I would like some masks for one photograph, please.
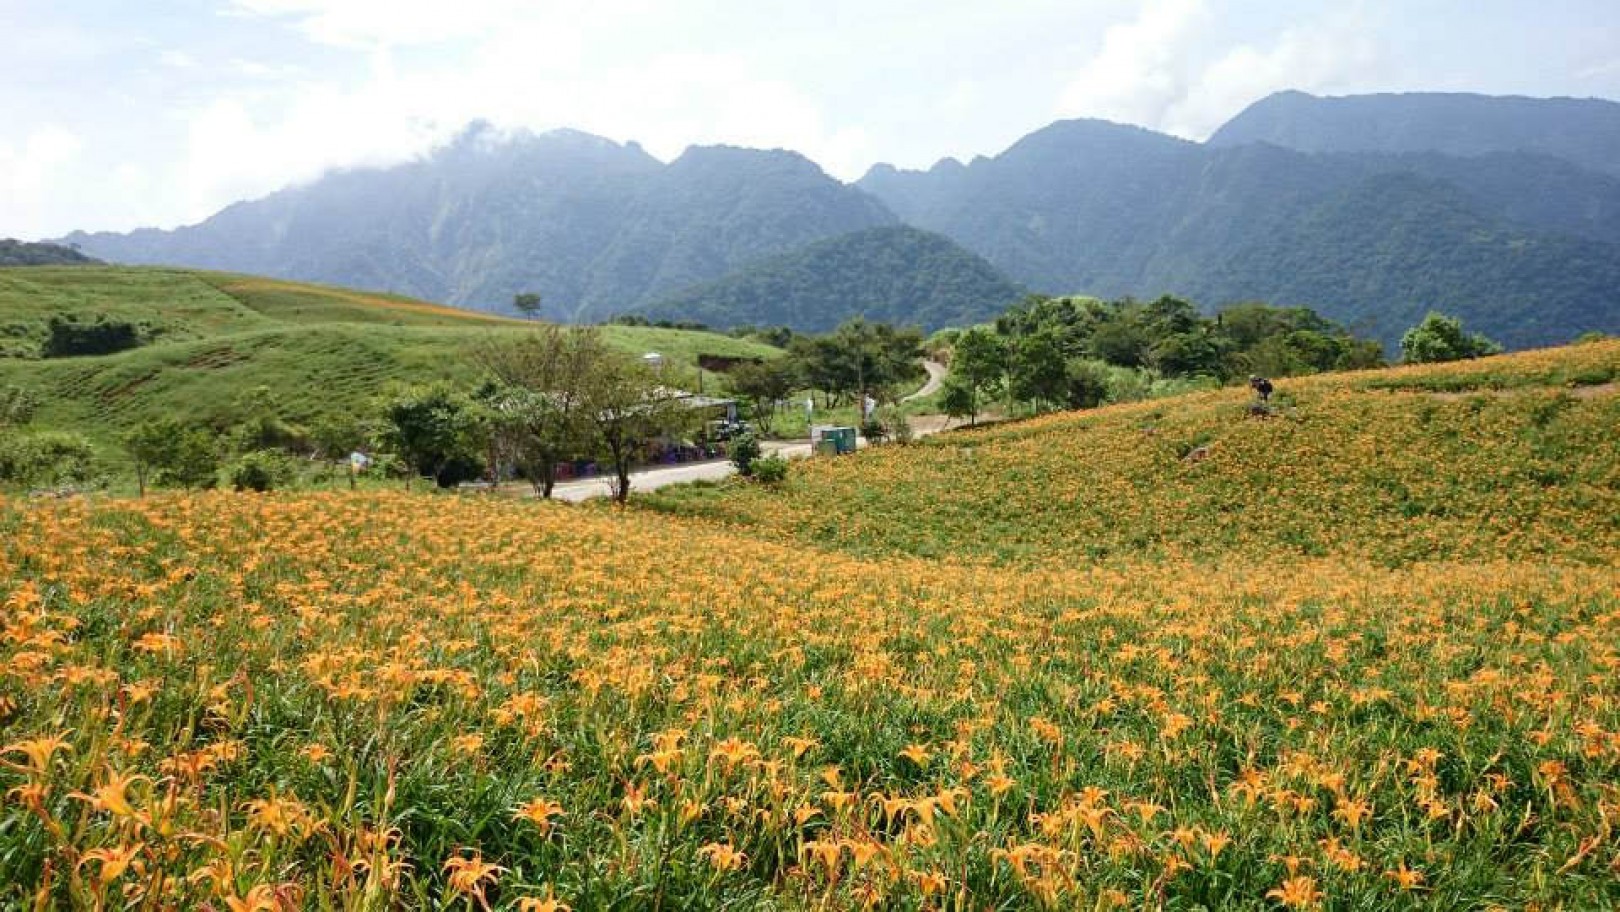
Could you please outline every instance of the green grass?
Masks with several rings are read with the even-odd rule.
[[[470,384],[476,381],[475,348],[492,335],[528,332],[535,324],[392,296],[246,276],[171,269],[111,267],[45,268],[0,269],[0,338],[11,357],[0,357],[0,384],[16,384],[38,391],[43,401],[36,425],[82,432],[98,443],[110,444],[117,432],[151,416],[174,415],[197,421],[229,422],[235,404],[256,387],[269,387],[289,420],[308,423],[324,415],[367,414],[375,397],[392,384],[444,380]],[[15,356],[35,353],[49,317],[56,314],[101,315],[144,324],[155,341],[111,356],[40,360]],[[775,357],[778,349],[713,334],[615,325],[602,330],[609,343],[632,353],[658,351],[684,371],[701,356]]]

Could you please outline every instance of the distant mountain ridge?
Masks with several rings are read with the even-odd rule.
[[[1150,297],[1175,292],[1210,308],[1245,299],[1307,305],[1392,345],[1415,313],[1443,308],[1514,348],[1562,342],[1584,330],[1620,331],[1620,104],[1605,101],[1426,94],[1323,98],[1287,91],[1256,102],[1202,144],[1099,120],[1060,121],[1029,134],[998,155],[910,171],[879,164],[853,185],[842,184],[796,153],[697,146],[666,165],[639,148],[572,131],[507,135],[477,125],[426,159],[393,168],[349,171],[231,207],[199,225],[173,231],[69,236],[89,254],[118,262],[192,265],[383,289],[499,311],[520,291],[540,292],[547,318],[586,321],[634,311],[727,324],[780,316],[802,329],[861,312],[928,326],[972,317],[1011,284],[1042,293]],[[905,224],[962,247],[952,253],[905,233],[876,231]],[[938,267],[960,279],[937,281],[925,272]]]
[[[696,146],[666,166],[634,143],[622,144],[572,130],[504,136],[478,123],[427,158],[387,169],[358,169],[331,173],[313,183],[228,207],[201,224],[169,231],[69,235],[67,240],[114,262],[198,266],[381,289],[478,309],[505,310],[517,292],[540,292],[545,317],[564,320],[593,319],[659,300],[685,286],[718,277],[752,259],[790,250],[816,239],[896,222],[880,202],[825,175],[817,165],[795,152]]]
[[[1216,147],[1265,142],[1304,152],[1435,152],[1464,158],[1496,152],[1529,152],[1566,160],[1586,169],[1620,177],[1620,103],[1600,99],[1536,98],[1455,93],[1402,93],[1323,97],[1296,91],[1278,92],[1254,103],[1217,130],[1207,143]]]

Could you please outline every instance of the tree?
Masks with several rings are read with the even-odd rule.
[[[942,385],[938,401],[943,412],[951,418],[969,418],[970,424],[975,422],[979,409],[978,395],[964,380],[953,373],[946,378]]]
[[[328,467],[328,482],[340,462],[347,461],[350,454],[359,450],[366,444],[366,433],[359,423],[349,416],[325,416],[310,428],[309,437],[319,458],[326,462]],[[354,489],[356,480],[351,468],[350,487]]]
[[[762,450],[758,440],[752,433],[743,433],[730,442],[730,459],[740,475],[748,478],[752,472],[754,462],[761,456]]]
[[[899,328],[883,323],[871,323],[858,317],[839,326],[832,335],[832,343],[848,354],[854,370],[854,384],[847,391],[858,397],[870,396],[881,403],[895,401],[894,388],[899,384],[915,380],[925,372],[920,365],[923,338],[920,330],[913,327]]]
[[[1090,409],[1101,405],[1108,399],[1108,368],[1105,363],[1089,359],[1074,358],[1066,363],[1066,379],[1065,404],[1072,409]]]
[[[514,309],[529,319],[535,319],[540,312],[542,300],[540,293],[530,292],[514,294],[513,303]]]
[[[593,430],[583,411],[587,385],[599,361],[613,354],[595,328],[550,326],[525,336],[490,339],[477,350],[477,359],[494,376],[501,391],[485,407],[494,409],[492,431],[500,438],[496,443],[510,455],[543,499],[552,496],[558,463],[589,449]]]
[[[175,441],[181,432],[178,423],[172,419],[146,420],[122,435],[122,445],[133,461],[137,477],[139,496],[144,497],[150,473],[166,464]]]
[[[952,398],[951,406],[958,410],[952,413],[947,407],[947,413],[957,417],[968,417],[971,424],[975,423],[983,399],[996,394],[1004,384],[1007,368],[1007,345],[987,328],[976,327],[959,334],[952,352],[946,393]]]
[[[1067,365],[1062,351],[1051,334],[1044,332],[1014,340],[1010,349],[1009,360],[1009,385],[1012,398],[1030,403],[1038,412],[1045,406],[1064,402],[1067,390]]]
[[[1420,323],[1402,335],[1401,346],[1404,361],[1408,363],[1430,363],[1468,359],[1498,353],[1503,349],[1500,345],[1480,334],[1469,334],[1464,331],[1460,319],[1431,310]]]
[[[770,435],[777,411],[777,403],[793,393],[793,378],[791,366],[782,359],[774,361],[739,364],[730,371],[729,382],[732,392],[749,403],[749,413],[762,434]]]
[[[592,430],[596,446],[613,467],[612,489],[614,498],[621,503],[628,499],[630,487],[630,467],[639,448],[658,437],[678,432],[690,421],[691,413],[675,394],[660,384],[658,375],[639,360],[618,352],[610,352],[595,361],[582,389],[581,411]]]
[[[122,436],[122,444],[135,463],[139,494],[144,497],[149,482],[166,487],[206,489],[214,487],[218,481],[219,465],[218,442],[211,431],[203,427],[188,426],[171,417],[143,421]]]
[[[432,477],[440,487],[451,487],[469,477],[476,477],[480,446],[478,417],[470,401],[447,386],[440,384],[405,392],[388,401],[383,410],[382,442],[399,455],[409,469],[406,478],[407,490],[412,475]]]

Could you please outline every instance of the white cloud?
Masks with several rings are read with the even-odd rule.
[[[1280,89],[1327,90],[1367,83],[1382,61],[1379,31],[1364,2],[1334,8],[1321,17],[1266,34],[1243,36],[1243,43],[1220,43],[1220,27],[1229,23],[1217,20],[1203,0],[1149,0],[1132,20],[1108,28],[1100,51],[1083,65],[1059,96],[1059,113],[1066,116],[1090,116],[1139,125],[1200,141],[1253,101]]]
[[[188,112],[184,220],[200,220],[233,200],[261,196],[288,184],[306,181],[333,167],[392,164],[419,155],[478,117],[502,127],[546,130],[567,125],[622,141],[635,139],[666,161],[691,144],[723,143],[799,150],[838,176],[853,180],[870,160],[869,138],[863,130],[832,124],[812,97],[788,82],[763,75],[747,55],[688,52],[616,55],[595,38],[605,30],[605,19],[555,26],[550,20],[516,20],[483,36],[467,51],[438,66],[396,66],[395,52],[379,39],[368,50],[370,65],[364,76],[347,85],[302,79],[274,90],[237,89]],[[314,10],[318,0],[238,0],[242,3]],[[359,21],[340,29],[342,38],[360,38]]]
[[[1059,113],[1066,116],[1084,116],[1152,126],[1162,120],[1165,112],[1185,95],[1190,78],[1186,57],[1210,16],[1204,0],[1147,0],[1134,20],[1107,28],[1100,51],[1085,64],[1062,91],[1058,105]]]
[[[49,219],[57,199],[52,190],[58,174],[80,154],[84,145],[77,135],[59,126],[46,125],[31,132],[19,146],[0,142],[0,212],[5,212],[8,219],[23,225],[37,224]]]
[[[633,15],[651,2],[586,3],[581,0],[457,0],[451,4],[438,0],[232,0],[231,8],[236,14],[279,19],[289,22],[312,41],[333,46],[364,48],[383,46],[397,47],[431,45],[490,35],[514,23],[541,20],[559,22],[612,15],[633,23]]]
[[[158,61],[165,66],[180,70],[188,70],[195,69],[198,65],[196,59],[186,52],[175,49],[171,49],[160,52]]]
[[[1308,25],[1283,31],[1268,49],[1245,44],[1232,49],[1202,69],[1181,97],[1166,110],[1156,126],[1172,134],[1201,140],[1249,104],[1276,91],[1291,89],[1306,91],[1331,90],[1365,78],[1377,68],[1381,54],[1371,23],[1358,11],[1350,8]]]

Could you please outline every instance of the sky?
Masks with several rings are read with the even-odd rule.
[[[392,165],[425,154],[477,118],[507,129],[574,128],[641,145],[666,161],[694,143],[797,149],[840,180],[855,180],[876,162],[924,168],[941,158],[991,155],[1057,118],[1100,117],[1200,140],[1256,99],[1285,88],[1327,95],[1424,90],[1620,99],[1620,3],[1615,0],[1034,0],[821,0],[793,3],[741,0],[0,0],[0,237],[46,238],[77,230],[122,230],[196,223],[236,200],[255,198],[337,168]]]

